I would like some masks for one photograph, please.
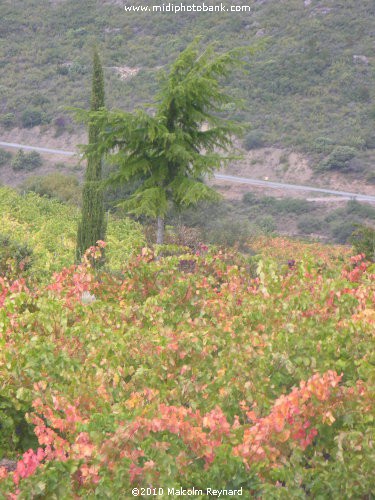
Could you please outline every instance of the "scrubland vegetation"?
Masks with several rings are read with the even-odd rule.
[[[91,76],[91,51],[93,38],[100,43],[103,55],[109,108],[119,107],[130,111],[141,102],[149,102],[156,89],[158,70],[174,59],[195,36],[200,35],[204,43],[220,40],[218,47],[228,49],[238,46],[264,44],[257,54],[248,60],[248,75],[237,74],[229,80],[234,95],[244,99],[243,110],[234,113],[228,105],[228,115],[249,125],[249,135],[244,143],[246,147],[257,147],[261,144],[289,146],[306,151],[311,155],[313,163],[318,166],[338,148],[350,147],[355,157],[351,167],[360,175],[372,175],[375,141],[373,27],[374,5],[371,0],[338,2],[334,0],[307,3],[300,0],[289,0],[253,3],[251,13],[239,16],[232,13],[181,15],[154,13],[124,12],[120,3],[103,1],[78,3],[74,0],[44,4],[39,2],[15,0],[0,5],[0,35],[7,41],[1,45],[1,77],[2,107],[0,120],[4,127],[22,127],[43,126],[54,127],[57,134],[76,128],[64,107],[70,105],[88,108],[89,102],[87,91]],[[138,69],[126,79],[121,78],[121,68]]]

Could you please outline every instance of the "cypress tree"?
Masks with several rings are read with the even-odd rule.
[[[95,245],[98,240],[104,240],[106,228],[102,183],[102,154],[98,152],[88,157],[82,196],[82,215],[81,220],[78,226],[77,236],[76,257],[77,261],[80,261],[86,250],[91,246]],[[93,59],[93,72],[91,102],[90,111],[97,111],[104,106],[104,83],[103,70],[98,52],[95,49]],[[95,123],[89,123],[88,130],[89,147],[94,146],[98,141],[100,129]]]

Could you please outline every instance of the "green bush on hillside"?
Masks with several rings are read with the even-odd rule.
[[[2,166],[6,164],[11,160],[12,156],[13,155],[9,152],[3,149],[0,149],[0,166]]]
[[[372,172],[368,172],[366,176],[366,182],[370,183],[371,184],[375,184],[375,172],[371,171]]]
[[[299,220],[297,225],[299,230],[301,233],[306,234],[319,233],[321,229],[322,223],[322,222],[319,218],[313,217],[309,215],[303,215]]]
[[[350,243],[352,234],[358,226],[358,224],[363,225],[371,224],[375,217],[375,208],[368,204],[359,202],[355,200],[349,200],[344,207],[331,211],[324,219],[324,224],[322,221],[322,227],[330,237],[331,240],[337,243]]]
[[[331,229],[331,233],[335,242],[341,244],[345,244],[349,243],[351,237],[356,227],[356,222],[352,219],[341,221],[339,220],[332,223],[330,229]]]
[[[16,117],[14,113],[7,113],[0,116],[0,123],[6,128],[11,128],[15,126],[16,126]]]
[[[31,171],[38,168],[43,165],[43,161],[41,155],[36,151],[32,151],[29,153],[25,153],[21,148],[17,153],[12,162],[12,166],[13,170],[18,171]]]
[[[374,219],[375,221],[375,207],[369,204],[364,203],[360,203],[356,200],[349,200],[346,207],[346,213],[356,215],[362,218]]]
[[[296,198],[291,198],[287,197],[279,199],[271,196],[258,197],[253,193],[249,192],[244,194],[242,200],[245,205],[252,206],[256,206],[273,215],[288,214],[298,214],[296,215],[307,213],[314,209],[314,206],[309,202],[305,200]]]
[[[79,206],[81,202],[81,189],[77,177],[73,175],[65,175],[59,172],[54,173],[43,176],[33,176],[28,178],[21,187],[24,191],[29,192],[33,191],[41,196],[45,196],[49,198],[55,198],[62,202],[72,203]]]
[[[318,153],[327,153],[331,151],[334,146],[334,143],[330,138],[326,137],[317,137],[313,142],[313,150],[317,152]]]
[[[241,250],[244,251],[248,250],[248,244],[250,240],[261,232],[257,226],[247,221],[236,221],[229,218],[216,220],[211,226],[206,235],[206,241],[209,243],[229,247],[237,247]]]
[[[351,160],[356,156],[357,152],[354,148],[347,146],[339,146],[334,148],[332,152],[320,163],[319,168],[321,170],[333,170],[346,171],[350,170],[351,166]]]
[[[366,149],[375,149],[375,135],[373,132],[369,132],[365,139],[365,145]]]
[[[248,205],[255,205],[257,201],[256,202],[257,198],[256,195],[252,192],[247,192],[243,195],[242,199],[243,203],[244,203]]]
[[[263,147],[265,143],[264,140],[262,132],[258,130],[253,130],[246,135],[243,141],[243,145],[247,151],[248,150],[257,149]]]
[[[353,245],[355,249],[357,254],[365,254],[367,259],[371,260],[375,262],[375,231],[374,227],[363,225],[357,224],[355,231],[351,235],[349,239],[351,244]]]
[[[255,224],[261,229],[262,233],[266,234],[267,235],[272,234],[276,229],[276,224],[274,218],[270,215],[264,215],[257,217],[255,220]]]
[[[23,127],[27,128],[31,128],[42,124],[44,120],[43,113],[40,111],[36,109],[28,109],[24,110],[21,116],[21,122]]]

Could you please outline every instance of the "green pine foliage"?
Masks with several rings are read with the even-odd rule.
[[[77,242],[76,257],[79,262],[86,250],[91,246],[95,245],[97,241],[104,240],[106,228],[105,223],[103,192],[101,184],[102,172],[102,155],[97,153],[90,156],[88,159],[82,198],[82,218],[78,226],[77,237]],[[93,61],[93,74],[91,104],[91,111],[97,111],[104,106],[104,80],[102,67],[98,52],[95,49]],[[90,145],[94,145],[97,143],[100,131],[97,125],[90,123],[88,132]]]
[[[171,206],[181,209],[205,200],[214,200],[218,198],[217,193],[203,182],[203,176],[211,174],[229,158],[222,155],[218,150],[227,151],[231,148],[233,133],[240,133],[240,127],[233,122],[220,116],[223,106],[233,103],[233,99],[223,91],[219,81],[222,77],[228,76],[232,68],[240,63],[238,50],[216,56],[212,47],[208,47],[203,53],[199,52],[199,39],[185,49],[171,66],[169,73],[162,75],[161,85],[152,111],[139,109],[132,113],[120,111],[78,112],[78,115],[101,130],[97,143],[91,141],[87,150],[88,161],[105,153],[110,162],[118,166],[118,170],[110,177],[108,183],[117,185],[138,181],[140,185],[121,205],[130,213],[158,218],[160,231],[157,243],[163,243],[163,218]]]

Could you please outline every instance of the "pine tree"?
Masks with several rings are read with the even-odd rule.
[[[152,112],[140,109],[132,113],[103,111],[94,113],[77,113],[81,118],[94,122],[101,131],[98,143],[88,148],[86,153],[88,157],[104,153],[119,170],[107,181],[117,185],[137,181],[139,187],[121,205],[130,213],[155,217],[158,223],[157,243],[163,243],[165,215],[171,206],[180,209],[204,200],[217,199],[218,194],[203,182],[204,176],[212,174],[227,160],[219,151],[228,151],[232,143],[233,135],[240,130],[239,126],[219,115],[225,106],[233,103],[234,99],[225,93],[218,82],[221,77],[229,76],[235,65],[242,64],[237,51],[216,55],[212,47],[208,47],[203,53],[199,53],[197,40],[182,52],[172,65],[168,74],[163,75],[162,85],[155,102],[155,108]]]
[[[102,154],[98,152],[88,157],[82,196],[82,217],[78,227],[77,235],[76,258],[79,262],[86,250],[91,246],[95,245],[98,240],[104,240],[106,228],[103,196],[102,179]],[[95,49],[93,59],[93,72],[91,102],[90,111],[94,112],[104,107],[104,83],[103,70],[98,52]],[[88,129],[89,147],[95,147],[99,139],[100,129],[96,123],[89,123]]]

